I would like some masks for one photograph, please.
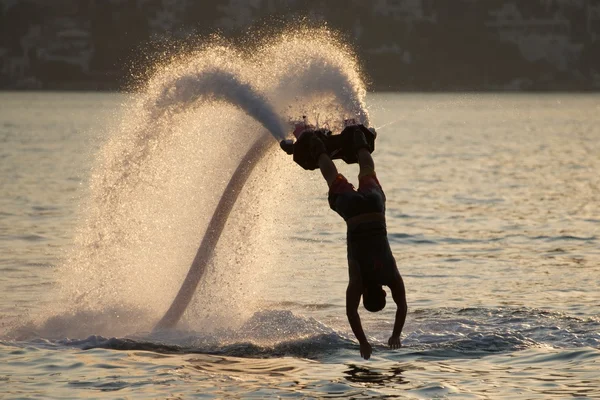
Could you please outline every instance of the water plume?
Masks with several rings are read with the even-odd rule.
[[[368,114],[364,101],[365,90],[355,56],[326,30],[295,29],[264,39],[254,49],[241,51],[219,39],[202,45],[198,50],[165,60],[123,105],[116,128],[108,131],[90,178],[88,199],[83,205],[72,251],[57,271],[58,298],[46,318],[58,315],[100,315],[109,310],[113,318],[106,322],[103,332],[122,332],[131,322],[118,321],[119,315],[131,315],[133,310],[142,317],[135,322],[139,331],[149,330],[166,310],[180,288],[200,243],[212,230],[210,223],[229,180],[246,153],[269,132],[274,145],[287,134],[282,121],[308,115],[331,127],[340,126],[343,118],[354,117],[368,124]],[[285,171],[298,172],[287,155],[260,145],[265,157],[251,161],[256,172],[248,172],[227,214],[235,217],[221,221],[223,234],[210,251],[197,292],[188,311],[187,322],[202,319],[199,314],[210,314],[209,325],[241,323],[256,310],[263,274],[269,269],[293,228],[276,225],[280,208],[291,202],[291,192],[285,189]]]
[[[330,125],[332,129],[340,130],[344,118],[352,117],[366,126],[370,124],[368,111],[365,102],[366,89],[362,77],[357,57],[345,43],[332,32],[323,28],[305,28],[301,27],[283,34],[256,53],[255,58],[269,64],[273,70],[271,78],[275,83],[264,88],[274,98],[279,99],[278,104],[285,105],[279,111],[288,117],[294,119],[301,115],[312,115],[314,120],[321,117],[323,122]]]
[[[224,101],[235,105],[262,124],[279,141],[284,139],[286,135],[282,122],[265,97],[254,89],[249,83],[243,81],[232,72],[223,70],[218,66],[207,70],[180,77],[164,87],[160,96],[156,101],[156,108],[161,111],[175,107],[182,109],[198,101]]]

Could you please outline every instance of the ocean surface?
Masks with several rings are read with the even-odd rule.
[[[386,193],[389,240],[406,285],[409,309],[400,350],[387,349],[395,308],[390,295],[386,310],[373,315],[359,308],[365,329],[374,349],[371,360],[364,361],[344,315],[347,277],[344,222],[328,207],[326,185],[317,171],[304,171],[276,146],[254,171],[228,221],[211,267],[180,324],[174,330],[154,332],[152,328],[166,311],[185,276],[222,189],[240,158],[237,148],[245,142],[245,129],[263,130],[242,112],[216,104],[192,111],[169,138],[149,137],[156,143],[140,163],[153,167],[117,195],[120,208],[104,208],[93,201],[105,187],[92,177],[108,165],[102,161],[136,116],[129,115],[132,94],[3,92],[0,99],[0,398],[387,398],[528,399],[600,398],[600,95],[589,94],[368,94],[366,100],[372,126],[379,131],[374,156],[379,179]],[[345,175],[356,183],[357,165],[337,164]]]

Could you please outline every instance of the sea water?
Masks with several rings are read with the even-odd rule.
[[[221,102],[185,116],[168,139],[159,161],[149,149],[152,168],[135,177],[137,183],[118,195],[127,200],[103,214],[91,205],[99,159],[128,115],[138,97],[126,94],[5,92],[0,99],[0,398],[182,398],[265,397],[532,398],[600,397],[600,318],[598,314],[600,269],[600,99],[597,95],[555,94],[370,94],[365,98],[371,124],[379,130],[374,155],[378,176],[386,193],[389,241],[406,284],[409,312],[399,351],[385,347],[393,326],[394,303],[375,315],[359,309],[374,352],[370,361],[363,360],[345,317],[345,223],[327,206],[327,186],[317,171],[304,171],[276,147],[257,167],[231,216],[210,269],[186,315],[174,331],[152,333],[152,327],[164,313],[184,277],[215,204],[241,152],[239,125],[258,132],[263,128],[246,113]],[[90,222],[110,221],[96,231],[120,236],[112,242],[89,235]],[[337,163],[342,172],[356,183],[357,166]],[[231,132],[230,136],[206,139],[205,131]],[[103,249],[105,242],[120,248]]]

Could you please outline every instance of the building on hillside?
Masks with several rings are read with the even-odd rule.
[[[435,15],[431,9],[431,7],[426,7],[425,0],[376,0],[373,5],[373,15],[377,17],[391,18],[396,21],[401,21],[410,24],[420,21],[435,21]]]
[[[43,47],[38,50],[37,55],[40,62],[52,62],[63,63],[71,65],[86,75],[90,72],[90,64],[93,53],[93,49],[89,30],[74,26],[69,28],[68,26],[55,32],[55,39],[49,42]]]
[[[578,59],[584,44],[574,43],[570,40],[571,23],[567,18],[557,13],[550,18],[523,18],[516,3],[506,3],[501,8],[489,11],[490,20],[486,22],[486,26],[498,35],[501,40],[513,43],[517,45],[523,58],[530,62],[545,61],[552,65],[559,71],[567,71]]]
[[[514,3],[506,3],[499,9],[489,11],[491,20],[486,23],[487,26],[495,29],[504,39],[513,40],[521,36],[529,34],[538,34],[554,36],[564,36],[569,35],[571,27],[570,21],[561,15],[555,14],[553,18],[523,18],[516,4]]]
[[[267,1],[259,0],[229,0],[228,4],[219,7],[220,12],[225,15],[216,22],[217,27],[227,30],[233,30],[245,27],[250,26],[255,19],[262,8],[269,5]]]
[[[161,35],[167,32],[171,34],[180,35],[185,35],[187,31],[181,26],[181,22],[183,19],[188,4],[186,0],[181,1],[173,0],[160,0],[160,2],[153,2],[159,4],[154,4],[154,12],[148,14],[148,25],[152,33]]]
[[[592,0],[587,0],[586,4],[587,30],[590,37],[592,41],[600,40],[600,3],[592,4]]]

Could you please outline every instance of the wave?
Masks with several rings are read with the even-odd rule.
[[[249,341],[243,341],[226,344],[219,344],[216,339],[193,335],[189,337],[199,342],[195,345],[183,345],[171,344],[140,338],[107,338],[94,335],[82,340],[62,340],[54,343],[68,347],[76,347],[83,350],[100,349],[107,349],[123,351],[147,351],[165,354],[204,354],[248,358],[270,358],[291,357],[313,359],[321,358],[327,355],[336,353],[343,349],[350,349],[357,348],[353,341],[336,333],[319,334],[299,339],[285,340],[271,345],[257,343]]]
[[[559,348],[586,347],[600,347],[600,320],[593,318],[580,318],[569,316],[563,313],[524,307],[514,308],[507,307],[493,308],[442,308],[417,310],[412,314],[413,328],[403,341],[405,345],[419,348],[428,355],[445,354],[450,351],[460,354],[475,355],[522,350],[533,347],[545,346]]]
[[[565,348],[600,348],[600,320],[593,318],[578,318],[559,313],[530,308],[483,308],[449,308],[419,309],[409,314],[403,337],[403,348],[396,353],[388,350],[383,337],[370,338],[376,353],[397,357],[468,358],[518,351],[538,347]],[[195,330],[171,330],[160,332],[142,332],[120,337],[111,337],[94,334],[82,339],[56,339],[58,325],[55,319],[38,328],[34,332],[49,333],[53,329],[53,340],[34,335],[27,338],[16,338],[13,342],[28,346],[52,347],[57,348],[74,347],[86,350],[99,348],[123,351],[145,351],[168,354],[205,354],[254,358],[294,357],[312,359],[321,359],[340,354],[353,354],[358,352],[358,345],[349,331],[335,329],[313,318],[295,315],[287,310],[267,310],[257,312],[237,329],[222,329],[208,333]],[[389,324],[370,327],[369,331],[388,333]],[[85,322],[93,317],[88,315]]]
[[[598,239],[596,236],[580,237],[570,235],[550,236],[530,236],[519,234],[510,234],[477,238],[438,237],[437,236],[427,237],[423,234],[388,233],[388,237],[391,243],[416,244],[445,244],[454,245],[477,244],[484,244],[504,241],[518,239],[535,241],[539,240],[547,242],[577,241],[580,242],[594,242]],[[397,218],[412,218],[401,213]]]

